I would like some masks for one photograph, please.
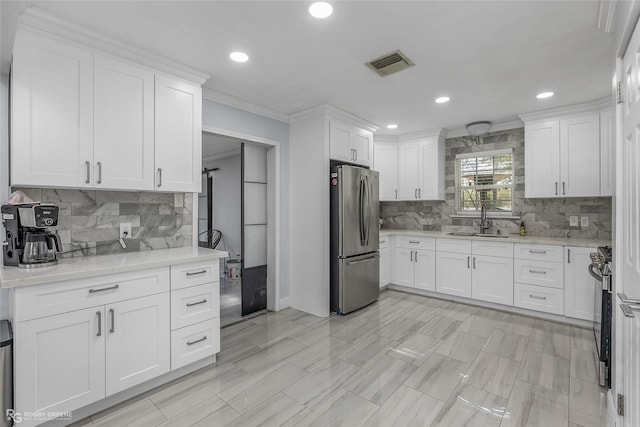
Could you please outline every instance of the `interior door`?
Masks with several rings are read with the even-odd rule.
[[[640,70],[637,58],[640,51],[640,30],[636,27],[622,62],[622,67],[624,90],[624,101],[617,111],[622,117],[622,132],[620,143],[622,152],[617,158],[621,160],[617,174],[616,207],[620,214],[616,216],[621,222],[615,247],[616,267],[614,271],[620,272],[614,279],[617,292],[624,292],[629,298],[640,299],[640,210],[638,206],[640,202],[640,146],[640,81],[638,77]],[[614,387],[615,393],[624,395],[624,416],[620,419],[622,427],[640,426],[640,311],[631,311],[632,317],[627,317],[622,313],[620,301],[616,299],[614,312],[616,317],[614,341],[616,345],[614,372],[621,371],[615,378]]]

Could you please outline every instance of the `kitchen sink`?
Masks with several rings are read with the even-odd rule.
[[[480,234],[478,233],[473,235],[474,237],[478,237],[497,238],[506,238],[510,236],[506,235],[490,234]]]
[[[447,234],[450,235],[454,236],[471,237],[476,237],[497,238],[506,238],[510,237],[508,235],[490,234],[484,234],[469,232],[451,232]]]
[[[465,237],[474,236],[478,233],[468,232],[451,232],[447,234],[449,235],[456,236],[463,236]]]

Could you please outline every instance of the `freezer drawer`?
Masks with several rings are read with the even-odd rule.
[[[338,310],[335,310],[340,314],[345,314],[363,307],[375,301],[379,298],[379,256],[378,251],[364,255],[341,259],[339,260],[338,300]]]

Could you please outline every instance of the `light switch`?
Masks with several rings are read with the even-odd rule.
[[[581,218],[581,227],[588,227],[589,225],[589,217],[585,216],[584,216],[582,217]]]
[[[569,217],[570,221],[570,227],[578,227],[579,225],[579,217],[574,215]]]

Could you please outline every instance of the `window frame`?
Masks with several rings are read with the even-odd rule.
[[[454,161],[455,179],[455,216],[460,217],[480,217],[480,210],[472,212],[460,210],[461,175],[460,164],[460,160],[465,159],[483,157],[494,157],[500,155],[511,155],[512,159],[511,164],[511,170],[512,182],[508,185],[502,185],[494,184],[481,186],[484,190],[494,188],[498,189],[505,188],[511,188],[511,211],[487,211],[487,215],[494,217],[513,217],[515,210],[515,175],[514,152],[513,148],[502,149],[472,152],[456,154]],[[476,186],[470,187],[475,188]]]

